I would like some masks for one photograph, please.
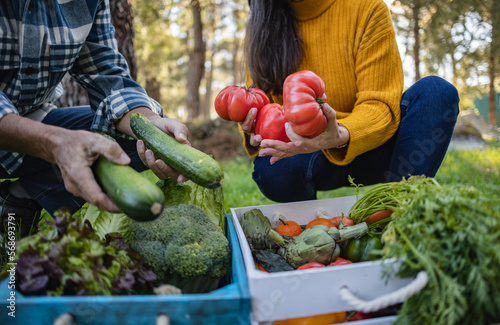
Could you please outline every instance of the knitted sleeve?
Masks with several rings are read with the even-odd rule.
[[[355,72],[357,90],[356,101],[351,113],[343,118],[339,118],[338,122],[344,125],[350,132],[350,141],[347,149],[332,149],[324,150],[326,157],[332,162],[339,165],[349,164],[357,156],[381,145],[392,137],[398,128],[400,120],[400,104],[403,88],[403,76],[401,60],[398,50],[389,10],[383,1],[366,1],[366,7],[361,7],[358,23],[358,31],[355,42]]]

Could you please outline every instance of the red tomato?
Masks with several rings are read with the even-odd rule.
[[[329,266],[337,266],[350,264],[354,263],[352,261],[339,257],[335,260],[335,261],[329,264]]]
[[[271,103],[264,106],[259,112],[256,119],[255,126],[255,134],[261,135],[263,139],[270,139],[279,140],[285,142],[290,142],[285,130],[285,124],[287,120],[283,113],[283,109],[281,105],[275,103]]]
[[[215,109],[219,116],[225,120],[238,122],[242,122],[246,117],[250,109],[254,107],[260,110],[264,106],[269,103],[269,99],[265,93],[265,92],[257,88],[248,88],[232,85],[226,87],[220,91],[216,98],[214,103]]]
[[[290,121],[292,129],[298,134],[302,136],[312,138],[319,135],[326,129],[327,123],[327,119],[323,112],[322,105],[326,102],[325,85],[321,78],[311,71],[307,70],[302,70],[288,76],[285,80],[283,87],[283,107],[286,118]]]
[[[325,267],[325,265],[317,262],[309,262],[297,268],[296,270],[301,270],[305,269],[318,268]]]
[[[352,317],[347,320],[350,321],[356,321],[368,319],[372,318],[368,315],[362,312],[356,312]]]

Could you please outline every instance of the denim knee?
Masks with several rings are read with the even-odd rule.
[[[254,171],[252,175],[253,179],[258,186],[262,194],[272,201],[279,202],[288,202],[314,199],[316,196],[314,186],[307,178],[307,174],[308,170],[307,165],[307,157],[303,155],[296,156],[280,160],[272,165],[269,163],[270,157],[257,157],[254,161]]]
[[[427,98],[432,101],[439,100],[441,107],[446,107],[450,109],[452,113],[458,114],[458,104],[460,100],[458,92],[455,86],[449,82],[442,78],[437,76],[428,76],[421,79],[415,83],[415,86],[423,88],[423,92],[425,93]]]

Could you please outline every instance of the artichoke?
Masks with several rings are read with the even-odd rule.
[[[269,229],[267,235],[268,240],[279,246],[278,252],[292,267],[297,268],[309,262],[316,262],[327,265],[335,261],[340,253],[340,248],[339,243],[354,237],[361,237],[369,230],[365,222],[353,226],[344,228],[340,230],[334,227],[330,228],[324,225],[320,225],[307,229],[299,235],[295,237],[284,237],[272,229]]]
[[[261,210],[254,208],[244,213],[240,221],[240,224],[250,246],[252,250],[260,250],[275,247],[275,246],[267,240],[267,234],[270,229],[272,229],[271,224],[268,218],[264,216]]]

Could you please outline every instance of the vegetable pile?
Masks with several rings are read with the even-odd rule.
[[[74,219],[69,212],[60,211],[53,221],[48,223],[48,227],[35,235],[20,240],[17,244],[16,288],[25,295],[116,295],[139,294],[151,294],[157,279],[155,273],[143,267],[140,256],[129,248],[119,233],[108,234],[103,241],[93,230],[89,222],[81,223]]]
[[[304,229],[294,221],[287,222],[280,219],[281,224],[276,229],[272,228],[269,220],[257,207],[244,213],[240,221],[243,230],[251,248],[259,269],[270,272],[288,271],[298,269],[346,264],[339,260],[342,244],[351,241],[357,241],[367,233],[368,229],[366,223],[361,223],[348,227],[340,224],[338,229],[329,219],[318,218],[305,225]]]
[[[162,213],[153,221],[135,220],[123,213],[108,213],[88,203],[72,216],[67,210],[61,210],[52,222],[48,222],[47,228],[18,242],[16,246],[17,279],[16,288],[25,295],[108,295],[153,294],[165,284],[174,285],[184,293],[201,293],[211,291],[217,287],[221,278],[229,271],[231,254],[228,241],[225,235],[223,191],[221,187],[211,189],[198,185],[191,181],[179,184],[171,180],[164,180],[154,185],[165,198]]]
[[[253,252],[257,268],[267,272],[290,271],[329,266],[333,258],[336,266],[344,262],[336,258],[338,252],[328,235],[363,225],[369,231],[344,242],[333,237],[340,247],[340,258],[345,258],[346,263],[395,258],[402,260],[400,269],[386,268],[385,277],[415,278],[419,272],[424,271],[428,274],[428,283],[424,288],[401,304],[387,308],[398,314],[396,324],[494,324],[500,321],[500,198],[485,196],[478,188],[454,185],[440,185],[435,179],[421,176],[405,179],[400,182],[380,184],[372,187],[351,207],[347,216],[338,217],[342,222],[337,230],[328,224],[335,220],[318,217],[313,220],[316,225],[311,227],[301,226],[302,233],[294,226],[294,236],[276,235],[269,222],[255,216],[259,211],[251,210],[246,213],[252,216],[252,221],[244,220],[249,216],[242,216],[241,224]]]

